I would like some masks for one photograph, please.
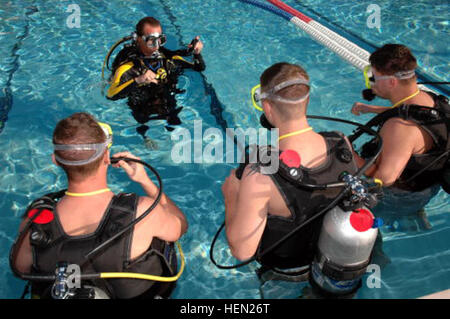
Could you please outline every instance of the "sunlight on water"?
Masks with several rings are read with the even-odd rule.
[[[270,13],[239,1],[163,0],[115,2],[97,1],[77,1],[82,11],[81,29],[68,29],[65,23],[67,17],[65,1],[6,1],[0,10],[0,70],[0,88],[5,87],[14,59],[11,54],[18,36],[29,22],[29,34],[17,52],[20,56],[18,68],[14,72],[11,84],[13,103],[5,128],[0,135],[1,158],[0,201],[0,298],[18,298],[25,284],[13,277],[9,269],[8,254],[20,222],[20,218],[29,202],[38,196],[64,188],[67,184],[62,171],[51,163],[51,134],[58,120],[78,111],[86,111],[112,126],[114,137],[112,152],[129,150],[154,166],[163,178],[165,192],[184,210],[190,225],[189,232],[181,240],[187,263],[187,267],[174,293],[173,298],[260,298],[259,282],[255,274],[256,263],[231,271],[218,270],[209,260],[209,250],[212,238],[223,221],[225,210],[220,186],[235,164],[175,164],[169,155],[174,144],[162,121],[151,122],[148,134],[159,148],[150,152],[136,132],[136,123],[124,101],[108,101],[101,94],[101,68],[104,57],[112,44],[132,31],[136,22],[146,14],[160,18],[168,38],[167,48],[176,50],[180,42],[189,43],[194,36],[200,35],[205,45],[203,54],[208,68],[202,73],[214,91],[223,110],[218,109],[200,74],[188,70],[180,77],[178,87],[187,91],[177,96],[178,105],[183,106],[180,116],[183,123],[175,132],[185,127],[193,134],[193,120],[203,120],[203,132],[208,128],[220,128],[223,121],[231,128],[259,127],[259,115],[251,106],[249,90],[258,83],[261,72],[275,62],[284,61],[303,65],[311,76],[312,88],[309,110],[311,114],[333,116],[365,122],[371,115],[356,117],[349,111],[354,101],[361,101],[360,91],[363,87],[362,75],[334,54],[315,42],[293,25]],[[432,230],[384,226],[382,230],[384,239],[383,251],[391,260],[382,270],[382,289],[370,289],[365,286],[358,292],[358,298],[414,298],[450,287],[450,249],[449,197],[441,190],[426,207]],[[448,34],[448,22],[437,12],[449,12],[448,5],[430,6],[425,0],[415,6],[405,1],[388,1],[385,6],[394,5],[398,13],[383,11],[383,33],[368,32],[364,24],[367,1],[336,6],[340,1],[311,1],[301,1],[338,24],[345,22],[345,27],[372,42],[400,41],[412,45],[425,71],[443,80],[449,73],[448,59],[450,55],[444,42],[435,41],[436,36]],[[266,298],[295,298],[301,295],[303,286],[290,283],[270,282],[263,286]],[[111,168],[109,174],[110,187],[116,192],[123,190],[142,193],[138,186],[129,181],[124,173]],[[220,264],[232,264],[238,262],[229,253],[224,233],[216,245],[215,258]],[[353,128],[341,124],[311,121],[316,131],[334,129],[350,134]],[[39,11],[27,17],[25,4],[34,3]],[[297,0],[285,2],[300,9]],[[403,205],[400,201],[393,210],[398,210]]]

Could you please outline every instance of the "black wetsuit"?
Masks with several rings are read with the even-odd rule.
[[[153,119],[166,119],[169,125],[179,125],[181,122],[177,114],[181,111],[182,107],[177,108],[175,94],[183,92],[177,89],[177,85],[178,77],[183,69],[190,68],[199,72],[205,70],[205,64],[201,54],[193,54],[193,62],[190,62],[180,57],[192,55],[187,49],[172,51],[162,47],[158,50],[159,54],[154,54],[151,58],[143,57],[135,45],[127,45],[118,53],[112,65],[113,83],[108,91],[107,99],[116,100],[128,97],[128,104],[136,121],[142,125],[137,128],[138,133],[145,137],[145,133],[148,129],[148,126],[144,124]],[[144,85],[137,84],[133,79],[145,73],[148,69],[157,74],[160,70],[164,75],[159,79],[158,84],[153,83]]]

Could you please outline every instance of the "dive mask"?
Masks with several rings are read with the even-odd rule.
[[[95,151],[89,158],[81,160],[76,161],[68,160],[62,158],[55,153],[54,155],[56,160],[60,163],[64,165],[71,166],[76,166],[85,165],[90,163],[98,159],[104,152],[108,147],[108,149],[112,146],[112,142],[113,134],[111,127],[105,123],[97,122],[104,132],[106,137],[106,141],[102,143],[84,144],[54,144],[54,151],[87,151],[91,150]]]
[[[153,33],[151,34],[142,36],[143,41],[146,43],[147,47],[152,49],[155,48],[162,46],[166,43],[167,39],[165,34]]]
[[[261,93],[261,85],[259,84],[252,88],[251,93],[252,103],[255,108],[260,111],[263,111],[261,104],[261,100],[270,98],[270,99],[284,103],[288,103],[295,104],[300,103],[307,99],[310,93],[305,94],[305,95],[295,99],[283,98],[277,95],[276,93],[285,88],[294,85],[300,84],[305,85],[309,87],[309,81],[301,78],[297,79],[289,80],[281,83],[266,92]]]
[[[364,73],[365,84],[368,89],[371,89],[372,85],[378,80],[386,79],[391,78],[404,79],[408,79],[414,76],[415,74],[415,70],[402,71],[398,72],[393,75],[374,76],[371,65],[367,65],[364,69],[363,75]]]

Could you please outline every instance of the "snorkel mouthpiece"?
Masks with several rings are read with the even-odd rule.
[[[269,130],[273,129],[274,128],[275,128],[268,120],[265,115],[266,114],[262,114],[260,117],[260,122],[261,126]]]
[[[374,98],[375,100],[376,94],[373,93],[372,89],[365,89],[362,91],[362,95],[363,99],[367,100],[368,101],[372,101]]]

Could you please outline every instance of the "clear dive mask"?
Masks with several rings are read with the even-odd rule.
[[[85,165],[90,163],[96,160],[103,155],[104,151],[112,146],[113,137],[113,133],[110,125],[105,123],[97,122],[102,129],[105,134],[106,138],[105,142],[101,143],[85,144],[54,144],[54,151],[95,151],[89,158],[81,160],[75,161],[64,159],[59,156],[55,153],[54,155],[56,160],[60,163],[64,165],[71,166],[76,166]]]
[[[402,71],[398,72],[393,75],[389,75],[377,76],[373,74],[372,67],[368,64],[364,69],[363,75],[364,73],[365,84],[368,89],[371,89],[372,85],[378,80],[381,80],[391,78],[404,79],[408,79],[414,76],[415,74],[415,70]]]
[[[272,100],[284,103],[288,103],[295,104],[300,103],[307,99],[310,93],[308,93],[298,98],[292,99],[280,97],[276,93],[285,88],[294,85],[305,85],[309,87],[309,81],[301,78],[290,80],[281,83],[266,92],[261,93],[261,85],[259,84],[252,88],[251,93],[252,103],[255,108],[260,111],[263,111],[261,104],[261,100],[270,98]]]
[[[166,43],[167,39],[166,35],[165,34],[153,33],[152,34],[141,36],[142,40],[146,43],[147,47],[152,49],[157,48],[164,45]]]

